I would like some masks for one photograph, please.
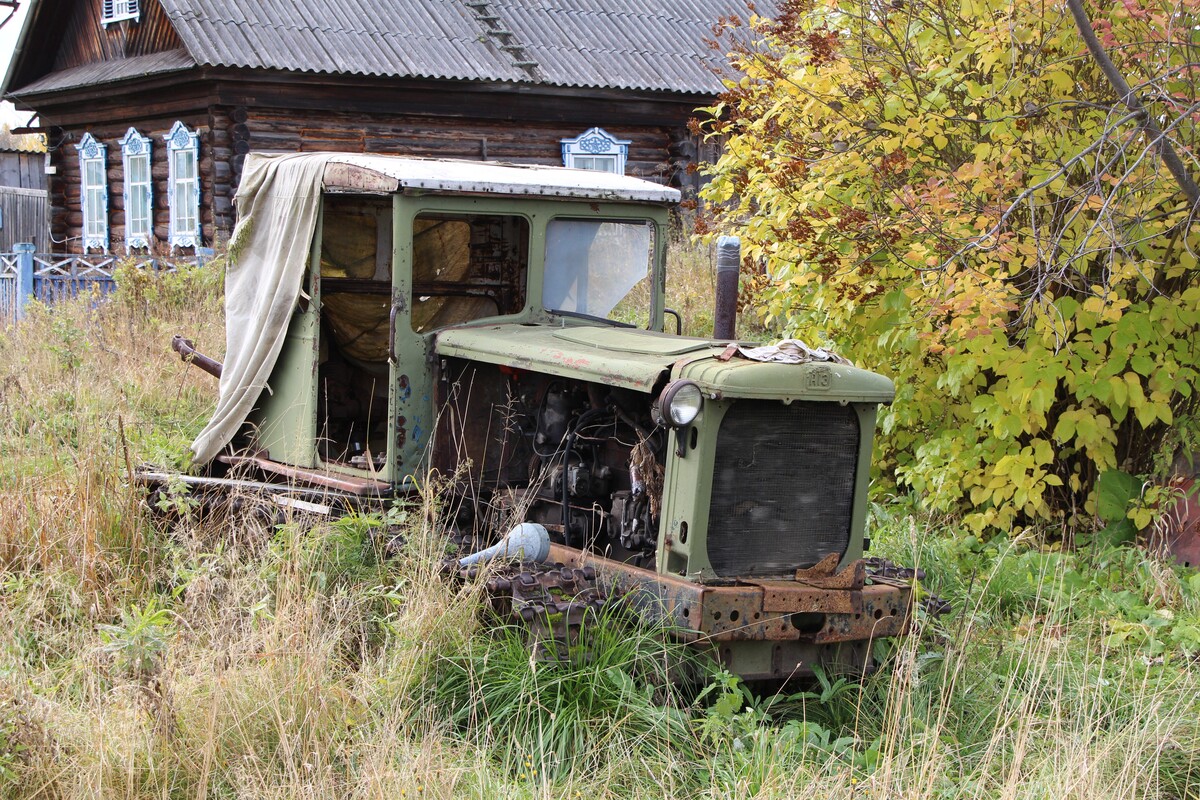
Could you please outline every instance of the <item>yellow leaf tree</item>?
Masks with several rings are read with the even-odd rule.
[[[1165,153],[1192,171],[1200,108],[1200,70],[1190,50],[1200,19],[1197,1],[1130,0],[1088,8],[1091,18],[1073,16],[1067,4],[1036,0],[963,0],[954,3],[901,0],[786,0],[776,20],[753,19],[755,41],[735,47],[731,58],[739,76],[697,127],[726,143],[723,157],[708,169],[706,232],[736,230],[743,238],[746,271],[759,273],[752,305],[779,332],[835,346],[861,364],[894,376],[898,399],[882,416],[881,467],[888,478],[915,490],[934,508],[965,513],[974,528],[1089,522],[1096,476],[1110,468],[1152,474],[1192,428],[1195,383],[1200,370],[1200,282],[1195,204],[1164,162]],[[1119,92],[1081,34],[1079,18],[1128,87]]]

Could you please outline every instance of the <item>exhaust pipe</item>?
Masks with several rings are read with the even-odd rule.
[[[547,529],[539,524],[526,522],[513,528],[502,541],[493,546],[460,559],[458,563],[463,567],[497,558],[518,559],[540,562],[548,557],[550,550],[550,539]]]
[[[719,340],[731,340],[735,338],[736,317],[740,271],[740,238],[735,236],[720,236],[717,245],[717,263],[716,290],[713,338]]]

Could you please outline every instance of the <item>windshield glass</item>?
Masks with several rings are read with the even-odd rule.
[[[547,309],[609,319],[641,327],[648,327],[652,305],[651,281],[653,258],[653,225],[648,221],[610,221],[553,219],[547,227],[543,301]]]

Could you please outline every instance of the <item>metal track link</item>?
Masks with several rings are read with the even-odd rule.
[[[595,570],[591,568],[571,568],[560,563],[548,564],[521,562],[502,567],[488,578],[486,585],[492,610],[500,617],[521,625],[528,631],[535,657],[546,660],[567,658],[571,647],[578,643],[580,631],[588,624],[596,620],[610,599],[597,583]],[[469,580],[477,575],[476,566],[460,569],[460,576]]]
[[[926,576],[924,570],[917,568],[905,567],[880,557],[863,558],[867,579],[877,583],[910,586],[915,582],[923,582]],[[935,595],[926,593],[919,602],[930,616],[940,616],[951,612],[951,606],[949,602]]]

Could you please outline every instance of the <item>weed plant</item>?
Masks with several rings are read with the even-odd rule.
[[[809,685],[750,689],[734,676],[710,669],[686,692],[677,687],[679,651],[660,631],[638,629],[622,616],[599,618],[562,662],[539,662],[519,632],[483,626],[479,585],[450,583],[440,575],[445,507],[435,480],[403,507],[328,521],[293,515],[266,525],[253,510],[200,517],[184,492],[167,495],[171,515],[151,514],[128,474],[139,461],[186,467],[187,446],[215,403],[216,381],[179,361],[167,343],[179,331],[219,359],[223,340],[217,275],[203,270],[171,275],[126,275],[115,298],[37,309],[19,326],[0,333],[0,752],[0,798],[123,798],[618,798],[1200,798],[1200,577],[1130,549],[1088,545],[1067,553],[1034,538],[978,540],[897,500],[874,507],[873,550],[927,571],[924,588],[951,602],[951,615],[920,618],[917,636],[876,644],[879,669],[862,677],[823,675]]]
[[[623,764],[632,759],[653,763],[658,753],[675,748],[689,749],[693,738],[687,716],[672,683],[694,673],[689,650],[671,641],[666,631],[639,627],[629,613],[617,607],[586,621],[562,654],[533,656],[528,630],[502,625],[487,637],[475,639],[461,652],[442,658],[430,676],[430,703],[468,743],[492,752],[495,761],[512,772],[534,778],[541,774],[560,781],[608,767],[615,757]]]

